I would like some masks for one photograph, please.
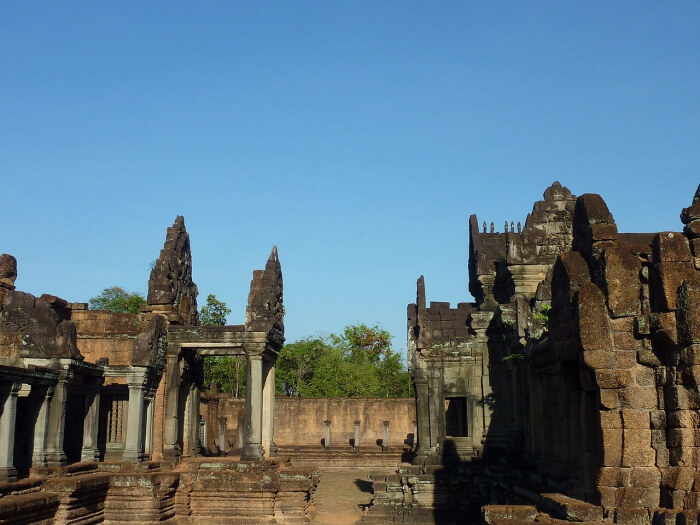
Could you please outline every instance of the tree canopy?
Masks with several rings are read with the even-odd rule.
[[[231,313],[231,309],[228,308],[225,302],[218,300],[214,294],[209,294],[206,300],[206,304],[200,309],[200,320],[203,325],[212,326],[226,326],[226,317]]]
[[[130,293],[118,286],[114,286],[105,289],[97,296],[90,299],[89,304],[90,309],[95,310],[106,310],[125,313],[138,313],[142,307],[148,303],[142,294],[136,293]]]
[[[391,335],[379,327],[360,324],[346,326],[342,334],[321,338],[308,338],[283,346],[276,364],[277,392],[294,397],[406,397],[412,395],[410,378],[400,354],[391,349]]]
[[[219,356],[206,358],[204,362],[204,380],[207,387],[214,380],[219,391],[228,393],[235,397],[245,396],[245,385],[246,373],[245,358],[241,356]],[[206,303],[200,310],[200,320],[203,325],[210,326],[226,326],[226,317],[231,313],[226,303],[217,299],[214,294],[208,294]]]

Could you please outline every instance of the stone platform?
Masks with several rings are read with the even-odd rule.
[[[312,469],[294,467],[276,460],[246,462],[233,458],[197,458],[182,461],[175,465],[150,462],[138,464],[122,463],[81,463],[65,467],[40,469],[29,478],[18,482],[0,483],[0,525],[23,524],[87,525],[101,523],[116,525],[122,523],[145,525],[158,523],[189,524],[206,522],[210,524],[290,524],[309,523],[308,509],[317,479]]]

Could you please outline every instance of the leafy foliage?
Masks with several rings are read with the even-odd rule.
[[[400,355],[391,349],[391,335],[377,326],[348,325],[340,335],[334,334],[327,338],[305,339],[282,347],[277,363],[277,392],[295,397],[404,397],[412,395],[411,380]]]
[[[106,310],[125,313],[138,313],[141,307],[147,304],[146,300],[140,293],[130,293],[118,286],[114,286],[105,289],[97,296],[90,299],[89,302],[90,309],[95,310]]]
[[[235,397],[244,397],[246,392],[246,365],[244,356],[218,356],[206,358],[204,362],[204,380],[206,385],[210,385],[214,381],[219,391],[228,393]],[[226,317],[231,313],[225,302],[218,300],[214,294],[208,294],[206,304],[200,309],[200,321],[207,326],[226,326]]]
[[[206,304],[200,309],[200,320],[203,325],[210,326],[226,326],[226,318],[231,312],[224,301],[219,301],[214,294],[209,294],[207,297]]]

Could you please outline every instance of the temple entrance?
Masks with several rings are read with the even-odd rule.
[[[445,400],[445,416],[446,436],[453,437],[468,437],[467,410],[466,397],[447,397]]]

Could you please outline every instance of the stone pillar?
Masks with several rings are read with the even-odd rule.
[[[91,462],[99,460],[99,453],[97,440],[99,424],[99,408],[100,404],[99,383],[94,378],[86,390],[85,399],[85,415],[83,429],[83,440],[81,456],[81,461],[86,462]]]
[[[150,459],[153,452],[153,441],[154,399],[152,397],[146,399],[146,411],[145,434],[144,451],[145,459]]]
[[[55,386],[54,391],[49,408],[49,415],[47,441],[46,452],[48,466],[61,466],[67,464],[67,458],[64,451],[65,419],[68,389],[68,383],[72,377],[65,371],[61,371],[58,382]]]
[[[386,420],[384,421],[383,422],[383,430],[384,430],[383,434],[382,447],[383,449],[387,449],[389,446],[389,429],[390,421]]]
[[[127,414],[127,425],[126,438],[123,456],[123,461],[135,462],[139,462],[143,460],[144,456],[145,432],[145,393],[144,389],[145,375],[145,371],[140,370],[128,374],[127,379],[129,394]]]
[[[428,405],[430,417],[430,453],[432,454],[438,451],[440,444],[440,439],[446,435],[445,428],[445,413],[444,402],[442,398],[440,372],[432,369],[428,379]]]
[[[262,355],[249,355],[247,359],[247,379],[246,402],[246,415],[245,444],[240,455],[242,460],[258,460],[263,459],[264,451],[262,447]]]
[[[353,449],[359,448],[361,439],[360,438],[360,429],[361,421],[355,419],[354,424],[354,430]]]
[[[274,441],[274,424],[275,402],[275,371],[274,362],[270,361],[263,361],[263,375],[264,379],[263,396],[263,403],[262,444],[267,458],[277,457],[277,447]]]
[[[430,415],[428,405],[428,393],[427,380],[422,378],[415,380],[417,420],[417,443],[416,458],[424,459],[429,455],[430,449]]]
[[[330,433],[331,425],[331,421],[329,420],[325,420],[324,423],[325,430],[324,445],[327,448],[329,448],[331,444],[331,431]]]
[[[45,387],[41,392],[41,404],[38,411],[34,431],[34,436],[32,456],[32,468],[38,468],[47,466],[47,454],[46,450],[49,416],[49,408],[54,391],[54,387]]]
[[[190,400],[189,404],[191,421],[190,426],[191,434],[190,441],[190,455],[195,456],[201,453],[202,446],[200,432],[200,388],[196,385],[193,384],[190,388],[189,396]]]
[[[163,431],[163,456],[167,459],[173,460],[181,456],[181,450],[178,441],[178,411],[180,380],[180,368],[177,353],[173,354],[167,355],[167,368],[166,375],[164,428]]]
[[[17,472],[14,463],[14,443],[17,408],[17,399],[18,393],[21,387],[21,383],[6,383],[0,386],[0,480],[5,481],[12,481],[16,480]]]

